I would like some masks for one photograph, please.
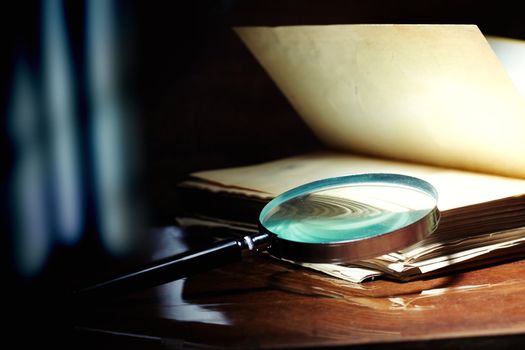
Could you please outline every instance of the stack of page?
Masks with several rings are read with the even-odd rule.
[[[300,264],[356,283],[380,275],[400,280],[405,280],[522,257],[525,253],[525,66],[525,46],[521,41],[499,38],[486,38],[474,25],[335,25],[330,26],[253,27],[236,28],[238,34],[306,123],[331,150],[242,167],[196,172],[178,186],[183,209],[178,220],[182,226],[201,225],[247,232],[257,231],[258,213],[266,202],[285,191],[305,183],[330,177],[373,172],[403,174],[418,177],[431,183],[439,192],[438,207],[442,215],[438,229],[429,237],[406,249],[348,265],[324,264]]]

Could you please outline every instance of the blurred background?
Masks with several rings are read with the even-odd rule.
[[[37,0],[8,2],[2,6],[0,25],[3,45],[1,59],[2,161],[2,259],[7,297],[15,300],[12,314],[27,316],[22,310],[31,310],[45,298],[60,295],[86,274],[93,274],[139,250],[144,237],[152,227],[173,225],[178,206],[175,185],[191,171],[254,163],[319,148],[319,143],[231,30],[231,26],[250,25],[335,24],[350,23],[454,23],[477,24],[484,33],[525,39],[525,22],[522,14],[512,2],[442,1],[298,1],[227,0],[205,1]]]

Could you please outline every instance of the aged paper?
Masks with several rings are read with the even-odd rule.
[[[186,182],[187,186],[218,192],[226,192],[268,199],[304,183],[329,177],[369,172],[388,172],[416,176],[434,184],[439,194],[438,207],[444,214],[453,213],[447,227],[443,219],[439,233],[405,249],[347,266],[328,264],[302,264],[307,267],[356,283],[383,274],[408,278],[454,265],[480,261],[493,255],[522,252],[525,242],[523,226],[502,231],[497,225],[488,231],[477,232],[478,216],[488,214],[503,221],[515,219],[512,198],[525,194],[525,69],[525,46],[523,42],[493,37],[485,39],[475,25],[345,25],[341,26],[313,26],[236,28],[237,32],[308,125],[328,144],[350,151],[346,153],[313,153],[250,166],[192,173],[196,179]],[[233,222],[218,223],[250,233],[254,228]],[[509,208],[493,200],[510,199]],[[199,218],[205,221],[217,225],[215,218]],[[186,220],[186,224],[204,224],[196,221]],[[377,157],[359,156],[359,152]]]
[[[340,153],[313,153],[255,165],[242,167],[196,172],[191,175],[213,184],[200,183],[196,182],[195,185],[203,187],[217,188],[217,190],[254,195],[263,198],[272,198],[285,191],[308,182],[330,177],[372,172],[395,173],[418,177],[427,181],[435,187],[439,195],[438,203],[439,209],[443,211],[509,197],[525,194],[525,180],[450,169],[395,161],[372,158]]]
[[[525,102],[479,29],[473,25],[332,25],[328,26],[238,27],[236,31],[294,107],[316,134],[328,144],[344,149],[390,158],[525,178]]]

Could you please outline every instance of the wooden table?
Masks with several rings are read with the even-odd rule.
[[[355,284],[276,260],[266,255],[247,257],[241,262],[127,296],[104,304],[96,305],[85,312],[77,314],[75,322],[75,333],[84,344],[122,344],[137,346],[147,346],[203,348],[211,347],[228,348],[269,348],[332,347],[346,345],[373,348],[388,344],[389,348],[418,348],[460,346],[471,348],[488,348],[517,345],[523,342],[525,329],[525,261],[518,261],[436,278],[405,283],[381,280]],[[159,242],[154,253],[154,259],[185,249],[183,232],[173,226],[153,231],[150,236]]]

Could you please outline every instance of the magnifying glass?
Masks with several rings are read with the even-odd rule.
[[[375,257],[406,248],[434,232],[438,225],[440,215],[437,206],[437,192],[431,184],[418,178],[398,174],[370,173],[329,178],[302,185],[283,193],[267,203],[260,213],[258,233],[242,237],[224,240],[206,248],[177,255],[158,261],[135,271],[75,292],[79,296],[110,296],[165,283],[239,260],[247,253],[255,253],[265,251],[278,258],[297,262],[320,263],[348,263]]]

